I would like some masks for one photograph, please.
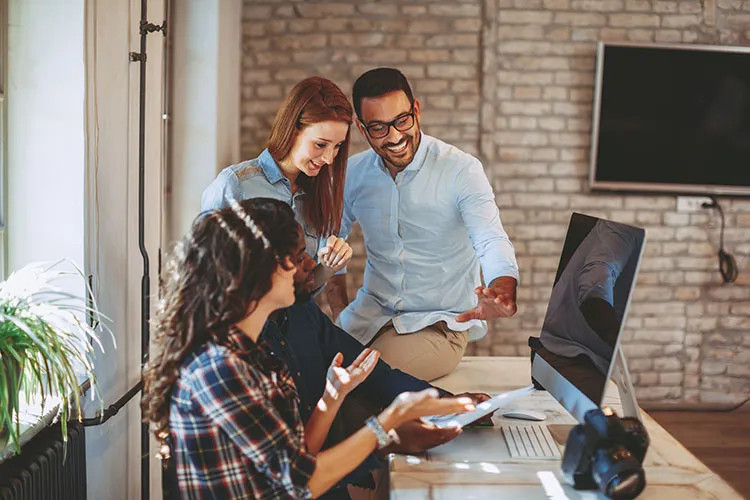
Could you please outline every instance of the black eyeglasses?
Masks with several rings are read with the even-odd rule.
[[[404,132],[412,128],[415,123],[414,108],[413,105],[409,113],[398,117],[393,121],[385,123],[379,122],[369,125],[364,126],[369,136],[374,139],[380,139],[388,136],[392,125],[397,131]]]

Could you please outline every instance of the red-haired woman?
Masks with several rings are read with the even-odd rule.
[[[319,77],[310,77],[300,82],[292,88],[277,113],[272,126],[266,149],[256,158],[225,168],[202,194],[202,211],[226,207],[231,199],[242,200],[260,197],[268,197],[281,200],[290,205],[305,232],[307,253],[318,263],[314,275],[314,288],[319,288],[348,263],[353,252],[344,240],[337,237],[342,216],[345,175],[353,113],[351,104],[339,87],[329,80]]]

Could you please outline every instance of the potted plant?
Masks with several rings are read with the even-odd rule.
[[[56,418],[61,420],[63,442],[67,441],[67,422],[71,415],[82,416],[80,385],[84,376],[91,382],[92,398],[99,395],[93,368],[93,345],[101,346],[96,328],[89,325],[86,320],[87,316],[111,334],[108,328],[101,323],[104,318],[99,312],[95,302],[67,292],[58,285],[63,281],[80,280],[88,287],[83,273],[68,260],[54,263],[32,263],[13,273],[0,286],[0,428],[6,435],[15,452],[20,452],[20,428],[19,405],[24,399],[28,403],[40,397],[42,402],[59,397]]]

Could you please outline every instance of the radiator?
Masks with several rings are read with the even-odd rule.
[[[23,446],[21,454],[0,463],[0,500],[86,500],[86,468],[84,427],[77,422],[69,422],[67,452],[63,463],[63,446],[59,423],[42,431]]]

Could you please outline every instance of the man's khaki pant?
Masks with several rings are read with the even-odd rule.
[[[444,321],[440,321],[421,330],[407,334],[398,334],[390,321],[380,329],[369,346],[381,352],[381,358],[393,368],[401,370],[425,381],[431,381],[447,374],[454,370],[464,355],[468,342],[468,331],[457,332],[450,329]]]

